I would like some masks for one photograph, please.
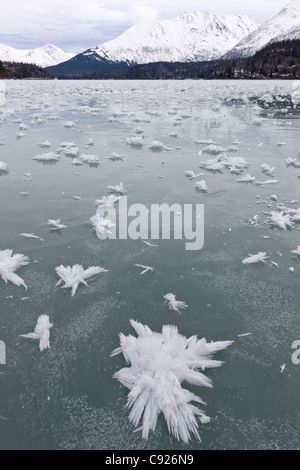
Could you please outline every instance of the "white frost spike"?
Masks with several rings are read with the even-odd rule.
[[[245,175],[235,181],[240,182],[246,182],[246,183],[250,182],[252,183],[255,179],[256,178],[248,174]]]
[[[65,282],[65,285],[61,288],[72,288],[72,297],[74,296],[78,287],[81,282],[88,287],[88,285],[85,280],[95,275],[104,272],[108,272],[103,268],[94,266],[90,267],[85,271],[82,266],[77,264],[72,267],[69,266],[65,267],[61,265],[55,269],[59,277],[61,278],[55,286],[58,286]]]
[[[127,192],[124,187],[123,183],[121,181],[121,183],[114,186],[109,185],[108,188],[108,190],[114,192],[122,194],[125,194]]]
[[[210,171],[214,171],[222,173],[222,171],[220,170],[224,169],[225,166],[223,162],[220,162],[217,158],[213,158],[215,159],[212,159],[201,162],[200,167],[200,168],[204,168]]]
[[[190,180],[194,179],[203,175],[205,173],[201,173],[195,174],[194,171],[190,170],[186,170],[188,171],[185,171],[184,175],[188,177],[189,177]]]
[[[206,153],[218,155],[223,152],[227,152],[225,151],[227,150],[220,146],[212,144],[211,144],[206,147],[205,147],[201,150]]]
[[[299,222],[300,220],[300,208],[296,209],[298,210],[290,210],[290,211],[292,214],[292,220],[295,222]]]
[[[262,172],[269,176],[273,176],[275,168],[276,167],[272,167],[266,163],[265,163],[261,165],[261,168]]]
[[[74,126],[74,122],[72,121],[65,121],[63,124],[64,127],[67,128],[73,128]]]
[[[81,160],[85,163],[92,165],[99,165],[101,163],[99,157],[97,155],[93,155],[81,154],[79,158]]]
[[[64,153],[65,153],[66,156],[76,158],[79,154],[79,148],[75,146],[76,147],[66,148]]]
[[[158,141],[152,141],[148,148],[154,151],[163,151],[161,150],[173,151],[176,149],[171,147],[167,144],[163,144],[162,142]]]
[[[32,233],[20,233],[19,236],[21,236],[25,238],[38,239],[42,240],[40,241],[45,241],[42,238]]]
[[[107,234],[105,233],[111,234],[111,232],[109,229],[113,227],[116,224],[113,224],[111,220],[102,216],[98,214],[96,214],[96,215],[90,218],[90,220],[92,224],[94,229],[102,234]]]
[[[49,219],[47,223],[48,225],[53,226],[53,229],[51,230],[58,230],[62,229],[67,228],[67,226],[62,224],[61,225],[61,220],[59,219],[55,220],[51,219]]]
[[[129,145],[133,147],[137,147],[138,148],[143,146],[143,137],[141,136],[135,136],[131,137],[127,137],[126,142]]]
[[[195,183],[195,188],[200,191],[206,192],[208,191],[208,187],[206,182],[205,180],[201,180]]]
[[[51,145],[49,141],[44,141],[37,144],[37,145],[41,147],[42,148],[47,148],[51,147]]]
[[[44,349],[50,348],[50,330],[53,326],[53,324],[49,322],[49,317],[46,315],[41,315],[38,319],[36,326],[33,333],[31,333],[24,335],[19,335],[22,337],[27,338],[36,339],[40,341],[39,345],[41,353]]]
[[[297,163],[297,159],[290,157],[286,159],[285,158],[285,162],[287,166],[293,165],[296,161]]]
[[[108,207],[113,206],[122,198],[120,197],[118,197],[113,194],[110,195],[101,197],[103,198],[95,201],[95,205],[98,206],[104,206]]]
[[[266,252],[259,252],[255,255],[249,254],[249,257],[244,259],[242,262],[244,264],[252,264],[261,262],[265,263],[265,260],[268,259]]]
[[[31,158],[36,161],[40,161],[43,162],[43,161],[47,162],[54,161],[58,161],[60,157],[56,154],[52,152],[48,152],[50,153],[47,153],[35,156]]]
[[[263,181],[258,181],[257,180],[256,185],[266,185],[279,183],[279,180],[273,179],[269,180]]]
[[[108,157],[105,158],[112,160],[110,161],[123,161],[125,156],[120,154],[118,154],[114,152]]]
[[[299,256],[300,256],[300,244],[296,249],[291,251],[291,253],[295,254]]]
[[[23,279],[18,276],[15,271],[21,267],[29,264],[29,258],[21,254],[12,254],[13,250],[8,249],[4,250],[0,250],[0,275],[6,283],[9,281],[18,286],[23,285],[27,291],[27,287]]]
[[[139,274],[142,275],[146,273],[146,272],[151,271],[152,271],[153,273],[154,269],[155,268],[151,267],[138,264],[136,264],[134,265],[143,269],[143,271]]]
[[[71,163],[73,164],[71,165],[75,165],[80,166],[84,165],[84,162],[79,158],[74,158]]]
[[[291,228],[292,226],[293,228],[294,224],[291,219],[291,217],[289,214],[285,214],[282,212],[277,212],[274,211],[270,212],[269,222],[273,225],[275,225],[284,230],[286,230],[287,226]]]
[[[0,161],[0,173],[3,172],[5,173],[8,172],[8,164],[4,162]]]
[[[163,326],[161,333],[154,332],[147,326],[130,319],[131,324],[138,336],[120,334],[120,347],[113,351],[112,356],[122,353],[129,366],[121,369],[113,376],[124,386],[130,390],[127,403],[127,407],[131,408],[129,420],[136,428],[142,419],[142,437],[147,439],[150,431],[156,428],[159,414],[163,413],[169,432],[177,439],[187,443],[193,434],[199,441],[197,416],[202,424],[210,421],[203,411],[190,402],[205,404],[198,396],[181,386],[184,381],[195,386],[202,386],[212,388],[212,383],[199,369],[203,371],[207,368],[220,367],[224,362],[211,359],[213,354],[230,346],[232,341],[213,342],[207,343],[205,338],[198,340],[196,335],[188,338],[178,333],[177,327],[170,325]]]
[[[159,245],[153,244],[152,244],[149,242],[145,240],[143,240],[143,243],[150,247],[156,247]]]
[[[179,313],[180,313],[180,309],[183,309],[188,307],[188,305],[184,303],[186,302],[178,301],[176,300],[176,296],[172,293],[167,293],[169,294],[164,295],[165,303],[167,303],[170,310],[173,310]]]

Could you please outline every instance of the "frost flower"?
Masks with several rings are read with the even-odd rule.
[[[204,338],[199,340],[194,336],[187,338],[179,333],[176,326],[164,325],[161,333],[153,332],[149,327],[131,319],[131,325],[138,336],[120,334],[120,347],[113,351],[112,356],[122,353],[128,366],[121,369],[113,376],[124,386],[130,390],[128,396],[127,407],[131,409],[129,416],[130,421],[136,428],[141,421],[142,437],[147,439],[150,431],[156,429],[159,413],[163,414],[170,434],[186,443],[190,440],[192,434],[200,441],[197,416],[202,424],[210,422],[210,418],[191,402],[205,404],[196,394],[182,387],[182,383],[186,382],[195,386],[202,386],[212,388],[211,380],[204,375],[203,371],[208,368],[220,367],[223,363],[212,359],[213,353],[225,349],[233,343],[231,341],[213,342],[207,343]]]
[[[179,301],[176,300],[176,296],[172,293],[167,293],[169,294],[164,295],[165,303],[168,304],[169,309],[180,313],[180,309],[187,308],[188,306],[185,302]]]
[[[18,276],[15,272],[19,268],[28,264],[30,259],[22,254],[12,254],[13,250],[8,249],[4,250],[0,250],[0,275],[6,283],[9,281],[18,286],[23,285],[27,291],[27,287],[23,279]]]
[[[85,270],[81,265],[76,264],[72,267],[69,266],[65,267],[61,265],[55,269],[59,277],[61,278],[55,286],[58,286],[65,282],[65,284],[62,288],[72,288],[72,297],[74,296],[78,287],[81,282],[86,286],[88,286],[85,280],[95,275],[104,272],[108,272],[104,268],[92,266]]]
[[[36,339],[40,341],[39,345],[41,353],[44,349],[50,348],[50,330],[53,326],[53,324],[49,322],[49,317],[46,315],[41,315],[38,319],[36,326],[33,333],[31,333],[24,335],[19,335],[22,337],[27,338]]]

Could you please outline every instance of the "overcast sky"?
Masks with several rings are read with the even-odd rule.
[[[86,49],[115,38],[129,27],[138,22],[151,21],[158,19],[168,19],[179,15],[185,11],[191,11],[208,9],[221,13],[247,14],[262,24],[281,10],[290,1],[286,0],[233,0],[180,0],[7,0],[0,0],[0,15],[1,21],[0,42],[21,49],[38,47],[47,43],[51,43],[69,52],[81,52]]]

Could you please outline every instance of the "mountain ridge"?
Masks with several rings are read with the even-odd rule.
[[[292,0],[278,13],[248,36],[240,41],[233,49],[224,54],[223,59],[230,59],[248,57],[253,56],[258,51],[271,42],[278,42],[284,40],[300,39],[300,0]]]
[[[4,62],[21,62],[29,64],[34,64],[38,66],[43,67],[53,66],[70,59],[75,55],[73,54],[64,52],[63,50],[51,44],[45,44],[44,46],[32,49],[16,49],[10,46],[0,43],[0,60]]]
[[[134,25],[115,39],[86,50],[64,63],[47,69],[51,74],[58,75],[62,73],[75,73],[84,70],[94,72],[99,64],[99,70],[120,67],[128,67],[132,65],[166,60],[171,62],[186,61],[213,60],[221,57],[244,37],[259,27],[258,23],[246,15],[237,15],[231,14],[223,15],[208,11],[196,11],[191,13],[186,13],[169,20],[160,20],[150,23]]]

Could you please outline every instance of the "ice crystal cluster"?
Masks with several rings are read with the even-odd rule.
[[[187,443],[193,434],[200,441],[198,429],[198,417],[202,424],[210,422],[210,418],[199,408],[191,402],[206,404],[197,395],[182,387],[183,382],[198,386],[202,386],[212,388],[212,381],[203,374],[204,369],[220,367],[224,362],[211,359],[213,354],[230,346],[232,341],[208,342],[203,338],[199,340],[196,335],[188,338],[180,334],[176,326],[168,325],[163,326],[161,333],[152,331],[149,327],[133,320],[129,320],[138,337],[120,334],[120,347],[113,351],[112,356],[122,353],[128,366],[123,368],[114,374],[114,378],[131,391],[128,396],[127,407],[131,409],[129,416],[131,422],[136,428],[142,420],[142,437],[147,439],[150,431],[155,430],[160,412],[164,416],[169,432],[177,439]]]
[[[53,324],[49,322],[49,317],[46,315],[41,315],[38,319],[38,320],[33,333],[31,333],[24,335],[20,335],[21,337],[39,340],[39,347],[41,352],[45,349],[51,348],[50,347],[50,330],[53,326]]]
[[[22,254],[13,254],[13,250],[8,249],[4,250],[0,250],[0,275],[6,283],[9,281],[18,286],[23,285],[27,291],[27,287],[23,279],[16,274],[15,275],[15,271],[21,267],[27,265],[29,262],[29,258]]]
[[[95,275],[104,272],[108,272],[103,268],[95,266],[87,268],[86,270],[80,265],[77,264],[71,267],[69,266],[65,267],[62,265],[56,268],[56,272],[61,279],[57,282],[56,286],[58,286],[65,282],[65,284],[62,288],[72,288],[72,297],[74,296],[78,287],[81,282],[86,286],[89,286],[85,280]]]
[[[172,293],[166,293],[168,294],[164,295],[165,302],[168,306],[170,310],[173,310],[180,313],[180,309],[187,308],[188,306],[185,302],[176,300],[176,296]]]

